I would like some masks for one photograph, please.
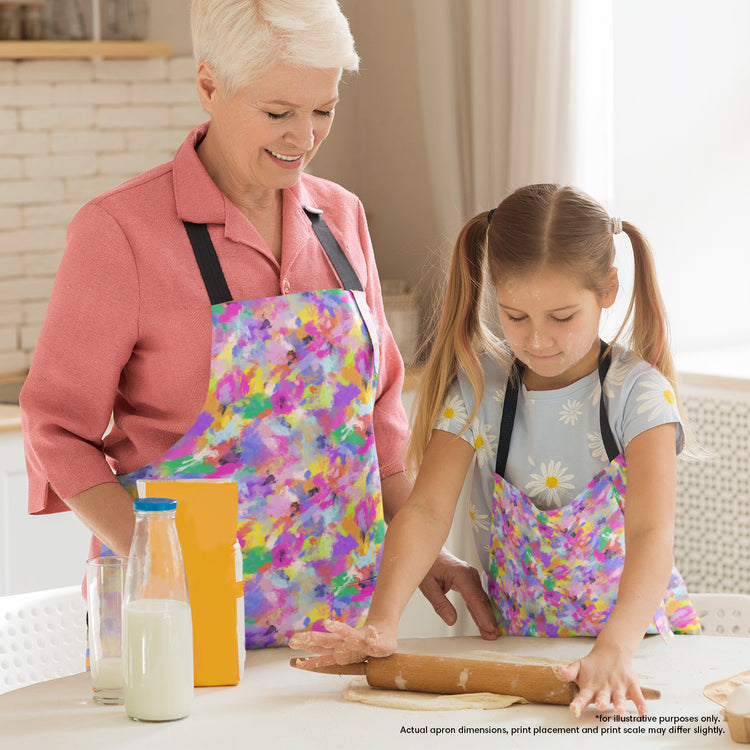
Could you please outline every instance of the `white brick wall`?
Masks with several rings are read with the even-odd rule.
[[[137,60],[56,60],[0,61],[0,376],[24,372],[30,365],[56,271],[63,251],[66,227],[78,208],[90,199],[142,171],[169,160],[190,129],[207,118],[198,101],[191,57]]]

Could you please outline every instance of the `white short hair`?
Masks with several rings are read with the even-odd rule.
[[[228,96],[278,64],[318,68],[337,68],[350,71],[358,70],[359,62],[348,22],[336,0],[192,0],[191,21],[193,48],[196,65],[203,61],[209,64]]]

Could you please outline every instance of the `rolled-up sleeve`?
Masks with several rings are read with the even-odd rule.
[[[33,514],[52,513],[68,509],[63,500],[98,484],[117,480],[102,450],[102,438],[109,424],[120,373],[131,354],[137,335],[138,312],[137,273],[127,241],[114,219],[96,205],[89,204],[79,212],[69,227],[64,255],[56,277],[46,317],[28,376],[21,393],[22,425],[29,486],[28,511]]]

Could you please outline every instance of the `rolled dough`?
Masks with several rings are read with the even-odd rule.
[[[709,684],[705,687],[703,692],[706,697],[723,707],[726,708],[727,703],[730,695],[735,688],[742,684],[750,683],[750,671],[745,671],[734,676],[720,681]]]
[[[433,711],[504,708],[517,703],[527,703],[525,699],[515,696],[510,696],[491,693],[474,693],[450,695],[443,695],[409,691],[389,690],[370,687],[363,678],[352,681],[346,688],[343,695],[345,700],[377,706],[402,710]]]

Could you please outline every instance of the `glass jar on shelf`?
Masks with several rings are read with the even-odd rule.
[[[142,40],[147,37],[148,29],[148,5],[146,0],[99,0],[100,8],[101,38],[105,40]]]
[[[18,40],[22,38],[22,21],[20,4],[12,2],[0,2],[0,40]]]
[[[46,38],[54,40],[81,40],[89,38],[88,7],[82,0],[46,0],[44,7],[44,31]]]
[[[44,15],[42,2],[23,3],[21,8],[22,24],[22,37],[26,40],[39,40],[44,38]]]

